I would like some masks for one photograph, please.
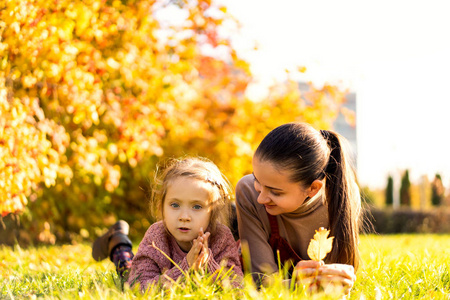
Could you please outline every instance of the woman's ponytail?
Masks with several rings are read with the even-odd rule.
[[[359,262],[359,253],[358,249],[359,237],[359,231],[358,218],[361,208],[361,204],[359,190],[356,180],[355,172],[350,164],[346,146],[343,145],[339,135],[333,131],[321,130],[321,134],[327,142],[330,152],[329,160],[324,171],[326,180],[325,184],[326,198],[328,208],[330,231],[330,236],[334,236],[333,249],[328,258],[329,261],[343,263],[352,265],[357,269]]]

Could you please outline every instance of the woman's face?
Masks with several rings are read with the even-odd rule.
[[[253,174],[255,178],[254,186],[259,195],[257,201],[265,206],[267,212],[272,215],[277,215],[294,211],[302,205],[311,192],[311,188],[304,189],[300,183],[295,183],[290,181],[289,176],[291,175],[289,171],[278,169],[269,161],[260,161],[257,157],[253,157]]]

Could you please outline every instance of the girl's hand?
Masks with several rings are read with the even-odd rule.
[[[296,269],[298,280],[305,284],[310,284],[315,283],[326,289],[330,287],[342,289],[345,294],[349,293],[356,279],[356,277],[353,266],[344,264],[324,264],[324,262],[310,261],[301,261],[297,264]]]
[[[209,232],[204,233],[202,228],[201,227],[199,234],[199,238],[202,242],[202,247],[195,264],[196,264],[195,269],[199,269],[204,267],[207,263],[209,259],[210,255],[208,244],[208,241],[210,234]]]
[[[208,261],[210,256],[208,244],[208,240],[210,233],[208,232],[204,233],[201,227],[198,238],[193,241],[193,245],[187,256],[187,258],[189,265],[193,270],[197,270],[204,267]],[[192,255],[190,255],[191,253],[192,251]]]
[[[190,268],[193,268],[193,266],[197,260],[202,246],[199,241],[199,238],[193,240],[193,244],[190,250],[186,256],[187,261]]]

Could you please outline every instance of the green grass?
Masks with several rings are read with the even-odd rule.
[[[285,286],[278,277],[270,287],[258,290],[252,284],[250,278],[246,277],[244,288],[238,289],[226,284],[214,284],[209,276],[192,276],[189,280],[179,281],[170,288],[149,290],[145,295],[136,290],[131,290],[128,286],[123,287],[115,272],[113,264],[109,261],[95,262],[91,257],[91,245],[65,245],[63,246],[49,246],[25,249],[0,246],[0,299],[34,299],[38,298],[55,299],[171,299],[323,299],[328,297],[322,294],[309,295],[300,288],[295,290]],[[349,299],[450,299],[450,235],[400,235],[380,236],[370,235],[362,237],[361,246],[363,264],[357,273],[358,277]],[[330,300],[338,296],[329,296]]]

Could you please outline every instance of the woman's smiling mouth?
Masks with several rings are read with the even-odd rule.
[[[265,204],[264,205],[266,209],[270,209],[275,207],[278,205],[271,204],[273,205]]]

